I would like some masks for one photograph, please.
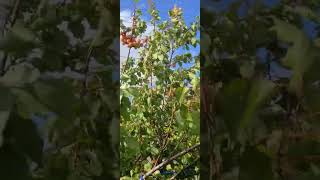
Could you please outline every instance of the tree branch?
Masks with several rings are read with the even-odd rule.
[[[87,90],[87,83],[89,74],[89,70],[90,60],[93,49],[93,48],[92,44],[91,44],[88,50],[87,56],[86,58],[86,62],[84,72],[84,77],[85,75],[84,79],[82,87],[83,85],[83,91],[82,96],[86,94]]]
[[[149,176],[151,175],[156,171],[168,164],[172,161],[176,159],[197,148],[201,145],[199,144],[197,144],[193,146],[184,150],[173,156],[167,160],[161,163],[152,169],[143,176],[143,180],[144,179]]]

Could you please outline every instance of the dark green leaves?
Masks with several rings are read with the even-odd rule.
[[[242,114],[245,110],[245,106],[247,98],[247,93],[249,89],[249,85],[247,81],[243,80],[236,80],[232,82],[225,88],[225,89],[221,97],[220,102],[220,106],[218,107],[220,110],[221,114],[225,120],[225,122],[229,130],[231,135],[235,137],[237,135],[242,115]]]
[[[80,20],[78,21],[72,21],[68,23],[68,27],[76,38],[82,39],[82,38],[84,35],[85,31],[84,26],[83,26],[81,21]]]
[[[320,143],[317,142],[313,140],[307,140],[303,141],[294,143],[290,143],[288,150],[288,153],[289,157],[296,158],[301,158],[309,156],[316,156],[320,154]]]
[[[14,89],[11,89],[12,94],[14,94],[16,98],[16,102],[17,110],[20,116],[27,119],[32,117],[32,115],[37,114],[45,113],[49,112],[49,110],[46,106],[42,104],[29,92],[25,90],[13,88]]]
[[[25,157],[18,151],[11,146],[7,145],[0,148],[0,160],[1,158],[0,165],[0,169],[1,179],[6,180],[13,180],[11,179],[18,180],[31,180],[31,176],[29,172],[29,169],[27,161]]]
[[[205,7],[201,8],[203,15],[201,23],[203,30],[201,34],[201,48],[202,74],[204,81],[203,90],[209,92],[203,93],[208,107],[213,106],[209,111],[202,116],[206,124],[200,128],[204,139],[203,152],[208,152],[208,156],[203,159],[203,172],[205,179],[230,179],[251,180],[261,179],[270,180],[278,179],[307,180],[319,179],[319,145],[318,141],[320,100],[319,51],[319,19],[318,14],[319,4],[314,1],[300,3],[289,1],[281,1],[281,3],[268,3],[269,7],[265,6],[267,1],[252,1],[248,4],[240,0],[234,2],[224,10],[211,10]],[[213,156],[212,160],[208,162],[209,156]],[[209,89],[207,83],[214,88]]]
[[[85,40],[81,39],[87,36],[83,23],[84,19],[91,31],[97,30],[101,18],[101,28],[98,30],[99,50],[89,55],[100,62],[102,67],[111,67],[116,55],[110,45],[118,31],[113,15],[117,5],[116,1],[78,1],[70,3],[31,0],[27,2],[21,1],[14,1],[17,5],[6,6],[3,15],[7,16],[3,22],[3,36],[0,41],[1,64],[4,64],[1,70],[5,72],[0,78],[0,179],[7,180],[29,180],[34,179],[41,180],[92,179],[83,176],[85,175],[94,176],[98,179],[109,179],[116,175],[112,173],[113,169],[117,169],[117,165],[111,160],[114,154],[117,139],[114,137],[114,146],[110,146],[111,138],[117,133],[111,124],[112,119],[115,125],[117,122],[119,105],[117,105],[117,90],[110,73],[99,74],[95,72],[90,72],[90,76],[99,79],[92,83],[91,77],[88,81],[88,86],[84,87],[81,79],[84,75],[86,67],[84,67],[86,57],[90,48],[90,37]],[[78,143],[83,145],[68,155],[64,154],[66,150],[60,146]],[[77,161],[77,153],[81,154],[81,171],[79,166],[71,167],[72,163]],[[70,70],[67,75],[80,77],[69,80],[62,78],[66,69]],[[46,146],[44,154],[43,140],[39,135],[39,130],[46,143],[54,146]],[[5,64],[3,60],[3,54],[7,57]],[[87,106],[80,107],[80,101]],[[82,154],[89,147],[90,152]],[[4,10],[3,3],[0,3],[0,8]],[[105,97],[111,93],[111,98]],[[114,21],[110,26],[110,20]],[[99,157],[95,153],[100,152]],[[86,91],[85,95],[80,93]]]
[[[10,145],[14,148],[16,152],[20,153],[26,157],[24,158],[29,158],[33,161],[39,164],[43,163],[42,162],[42,155],[43,141],[39,135],[38,131],[34,123],[29,119],[20,118],[20,117],[14,114],[13,113],[7,124],[7,126],[4,133],[5,138]]]
[[[18,21],[9,31],[7,35],[4,38],[0,40],[0,50],[3,50],[14,54],[23,55],[27,54],[34,46],[34,45],[39,44],[39,42],[36,38],[35,34],[29,29],[20,21]]]
[[[259,79],[252,82],[251,88],[248,95],[248,99],[246,104],[246,108],[243,115],[243,120],[242,118],[240,126],[242,129],[244,128],[251,124],[256,112],[265,101],[270,95],[272,92],[274,88],[274,83],[270,81],[261,79]]]
[[[260,107],[265,103],[266,99],[270,94],[273,90],[274,86],[272,82],[266,80],[258,79],[253,81],[243,80],[235,80],[230,83],[224,90],[220,100],[219,106],[222,116],[225,120],[228,127],[231,135],[236,135],[244,130],[252,126],[257,112]]]
[[[185,100],[187,93],[189,90],[187,87],[181,87],[177,89],[176,92],[176,101],[180,103],[181,103]]]
[[[73,88],[70,83],[66,82],[65,82],[61,79],[50,79],[52,80],[40,81],[34,83],[33,89],[36,96],[42,104],[44,104],[47,108],[56,113],[60,116],[66,119],[66,120],[71,119],[75,116],[75,107],[77,107],[79,103],[76,97],[75,96],[75,92]]]
[[[304,80],[304,102],[310,112],[311,111],[312,113],[316,112],[319,112],[320,110],[320,85],[319,87],[320,75],[318,70],[319,64],[320,66],[320,61],[317,59],[312,65],[309,69],[308,72],[305,73]]]
[[[4,85],[5,86],[11,87],[15,87],[22,86],[26,84],[30,84],[37,80],[39,78],[40,74],[39,70],[34,67],[30,64],[26,63],[20,63],[22,64],[15,65],[10,67],[10,68],[5,74],[3,77],[0,77],[0,83]]]
[[[304,74],[308,69],[312,63],[314,59],[315,52],[311,43],[302,30],[299,29],[295,26],[284,21],[274,18],[275,25],[272,29],[277,32],[277,37],[281,40],[287,43],[292,43],[291,48],[290,46],[286,55],[282,60],[283,64],[287,66],[293,70],[293,75],[290,82],[290,90],[300,95],[302,94],[303,78]]]
[[[9,90],[10,89],[0,86],[0,100],[1,98],[0,105],[0,148],[2,145],[4,140],[3,135],[3,131],[4,131],[8,120],[10,115],[11,110],[13,103],[13,99],[12,95]]]
[[[273,175],[271,161],[265,154],[259,151],[254,147],[247,147],[245,151],[241,156],[240,161],[239,180],[258,180],[256,179],[263,180],[271,180],[273,179]]]

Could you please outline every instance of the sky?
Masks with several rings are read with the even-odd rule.
[[[156,6],[159,11],[161,19],[164,20],[168,18],[168,11],[173,8],[175,3],[178,7],[180,7],[184,10],[184,14],[185,20],[187,24],[188,25],[195,20],[196,20],[196,16],[200,16],[200,0],[152,0],[154,1]],[[120,3],[120,18],[123,19],[125,24],[129,25],[130,23],[130,16],[131,16],[134,5],[134,1],[132,0],[121,0]],[[137,7],[141,9],[144,15],[143,14],[143,19],[147,21],[150,20],[150,16],[147,11],[148,11],[148,1],[146,0],[140,0],[137,5]],[[128,48],[127,48],[121,44],[120,47],[120,59],[122,63],[125,60],[128,53]],[[190,48],[190,51],[193,55],[197,55],[200,51],[200,47],[199,46],[195,48]],[[136,50],[131,51],[130,55],[134,56],[138,56],[138,54]],[[150,27],[148,28],[147,29],[147,34],[151,32],[151,27]],[[183,52],[184,51],[180,50],[175,54],[179,54]],[[200,33],[198,33],[197,37],[200,38]]]

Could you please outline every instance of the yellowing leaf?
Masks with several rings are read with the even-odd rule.
[[[282,59],[282,63],[286,66],[292,69],[293,73],[292,77],[290,81],[290,85],[289,89],[293,92],[300,96],[302,94],[303,76],[304,74],[312,63],[314,59],[314,50],[310,41],[306,36],[303,31],[299,29],[293,25],[279,19],[274,18],[274,26],[270,29],[276,31],[279,39],[285,42],[294,44],[288,49],[286,56]]]

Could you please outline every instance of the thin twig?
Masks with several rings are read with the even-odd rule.
[[[87,84],[89,73],[89,68],[91,56],[93,49],[93,45],[91,44],[88,50],[87,57],[86,56],[86,61],[84,73],[85,75],[83,83],[83,95],[86,94],[87,90]]]
[[[154,165],[154,167],[156,166],[158,162],[161,157],[161,155],[169,143],[169,137],[170,133],[169,131],[166,135],[166,136],[161,143],[162,145],[160,152],[158,156]],[[171,127],[174,121],[174,114],[176,110],[176,109],[175,105],[174,108],[172,110],[172,114],[170,120],[168,129],[170,130]],[[162,140],[160,137],[160,141]]]

